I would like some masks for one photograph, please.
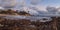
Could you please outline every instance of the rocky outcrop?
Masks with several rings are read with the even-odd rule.
[[[58,18],[53,17],[52,19],[54,20],[47,22],[40,22],[39,20],[35,21],[30,21],[29,19],[25,19],[13,20],[2,18],[0,18],[0,30],[59,30],[59,25],[58,23],[57,25],[58,21],[56,21],[60,19]],[[59,22],[60,22],[60,21],[59,20]],[[58,26],[58,27],[57,28],[57,26]]]

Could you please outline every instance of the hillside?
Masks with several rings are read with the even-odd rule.
[[[19,15],[30,16],[30,14],[24,11],[20,11],[20,12],[9,9],[7,10],[1,10],[0,8],[0,14],[11,15]]]

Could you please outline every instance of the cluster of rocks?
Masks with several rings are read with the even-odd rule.
[[[45,22],[40,22],[39,20],[35,21],[30,21],[29,19],[25,19],[13,20],[2,18],[0,18],[0,30],[54,30],[53,25],[54,27],[53,23],[54,24],[53,22],[55,21]]]

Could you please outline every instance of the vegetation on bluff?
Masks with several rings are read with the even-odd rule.
[[[30,16],[30,14],[24,11],[20,11],[20,12],[9,9],[7,10],[1,10],[0,8],[0,14],[4,14],[13,15],[21,15]]]

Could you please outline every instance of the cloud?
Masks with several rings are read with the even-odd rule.
[[[41,0],[31,0],[31,4],[34,5],[40,4],[38,3],[41,2]]]
[[[50,6],[45,9],[48,11],[48,14],[57,14],[58,16],[59,12],[59,6],[58,8],[56,7],[52,7]]]
[[[27,12],[30,11],[28,12],[32,15],[39,15],[41,13],[45,13],[46,12],[45,8],[47,8],[45,6],[41,6],[35,5],[37,6],[30,6],[24,7],[20,10],[23,10]]]
[[[21,8],[22,7],[26,6],[26,0],[17,0],[17,6],[18,4]]]
[[[34,13],[38,14],[38,12],[36,11],[45,10],[45,7],[38,5],[36,5],[37,4],[41,1],[39,0],[31,0],[31,4],[34,4],[37,6],[31,5],[27,6],[26,0],[0,0],[2,2],[0,3],[2,7],[7,8],[11,8],[17,10],[17,9],[20,10],[31,11],[29,12],[36,14]]]
[[[38,6],[35,7],[39,10],[37,11],[46,11],[46,7],[42,5]]]
[[[29,6],[29,8],[39,11],[46,11],[46,7],[42,5],[38,5],[34,6],[30,5],[32,6]]]
[[[22,7],[26,7],[27,3],[26,5],[26,0],[16,0],[17,3],[15,7],[14,8],[15,10],[19,10],[24,8]]]
[[[29,8],[31,7],[24,7],[20,9],[28,13],[30,13],[32,15],[38,15],[39,13],[34,9]],[[29,11],[30,12],[28,12],[28,11]]]
[[[0,1],[0,6],[6,8],[13,8],[16,4],[16,0],[0,0],[1,2]]]
[[[58,10],[58,8],[54,7],[48,7],[45,9],[49,12],[57,12]]]

